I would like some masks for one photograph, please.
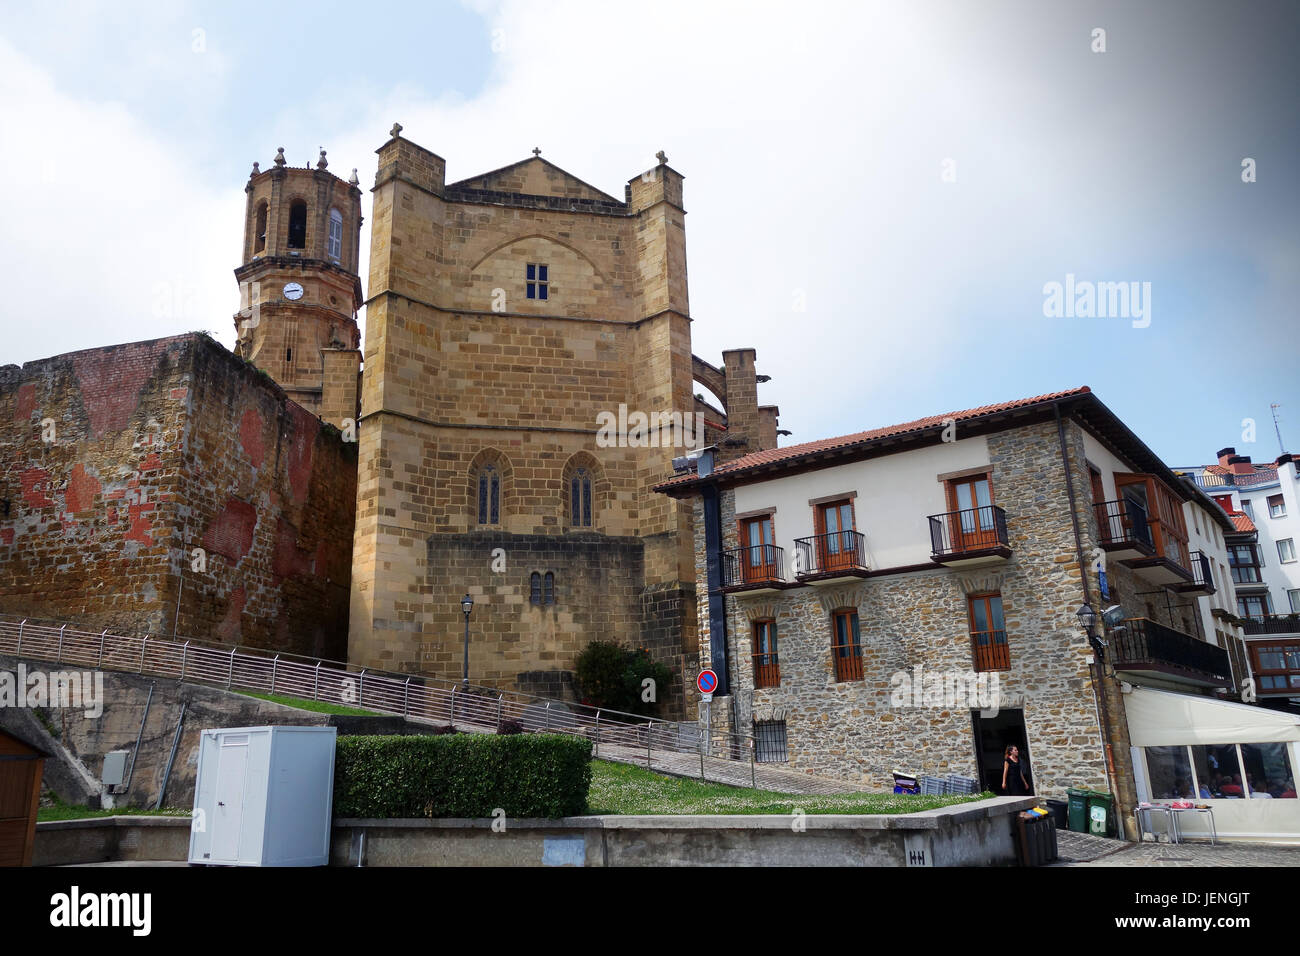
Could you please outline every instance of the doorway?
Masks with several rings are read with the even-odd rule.
[[[1000,710],[994,717],[982,717],[980,711],[972,711],[976,757],[980,775],[980,787],[999,796],[1003,795],[1002,772],[1005,747],[1013,744],[1018,747],[1032,794],[1034,790],[1034,765],[1029,748],[1023,713],[1020,709]]]

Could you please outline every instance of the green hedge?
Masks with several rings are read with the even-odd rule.
[[[591,778],[591,742],[584,738],[553,734],[525,734],[509,735],[461,734],[442,736],[348,736],[338,738],[335,764],[334,815],[347,818],[490,817],[498,807],[509,817],[552,818],[585,814]]]

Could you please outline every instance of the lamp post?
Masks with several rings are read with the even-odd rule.
[[[1085,603],[1075,612],[1080,624],[1086,634],[1093,649],[1099,661],[1104,661],[1104,649],[1107,645],[1107,641],[1095,634],[1093,630],[1099,616],[1089,603]],[[1126,629],[1124,625],[1120,623],[1123,619],[1124,613],[1122,607],[1117,604],[1103,610],[1101,617],[1104,631],[1107,628],[1117,633]]]
[[[469,658],[469,622],[470,614],[473,608],[473,598],[467,593],[463,598],[461,602],[461,607],[465,617],[464,659],[463,672],[463,688],[468,692],[469,684],[468,678]]]

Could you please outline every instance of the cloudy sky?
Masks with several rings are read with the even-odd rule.
[[[685,178],[694,351],[716,363],[723,348],[753,346],[770,381],[760,392],[798,442],[1087,383],[1170,464],[1205,462],[1224,444],[1264,461],[1277,455],[1269,403],[1279,403],[1284,439],[1300,452],[1300,390],[1295,369],[1300,333],[1299,5],[1293,2],[897,1],[867,3],[565,2],[169,3],[44,3],[0,18],[0,176],[8,185],[0,243],[8,283],[3,363],[204,328],[232,346],[245,184],[253,160],[267,165],[280,145],[292,164],[306,164],[325,146],[334,172],[373,184],[377,149],[396,119],[407,137],[447,158],[449,182],[514,162],[539,145],[545,157],[615,196],[663,150]],[[1046,315],[1044,287],[1072,282],[1137,282],[1145,315]],[[1243,419],[1257,421],[1257,442],[1245,441]],[[1257,181],[1242,182],[1247,158]]]

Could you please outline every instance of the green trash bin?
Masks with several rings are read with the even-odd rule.
[[[1084,833],[1088,832],[1088,800],[1093,791],[1081,788],[1067,788],[1068,804],[1068,824],[1070,831]]]
[[[1111,836],[1114,831],[1114,803],[1112,793],[1098,791],[1088,791],[1087,801],[1088,833],[1099,836]]]

